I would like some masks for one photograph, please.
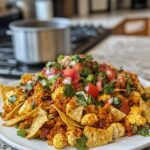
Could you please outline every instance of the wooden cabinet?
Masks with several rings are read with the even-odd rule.
[[[143,36],[150,35],[150,22],[148,18],[129,18],[131,19],[126,19],[116,27],[114,28],[113,33],[114,34],[132,35],[136,35],[139,36],[137,35],[141,36],[139,35]]]

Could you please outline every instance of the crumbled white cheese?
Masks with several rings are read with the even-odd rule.
[[[64,79],[63,82],[65,84],[71,84],[71,79],[72,78],[68,77]]]

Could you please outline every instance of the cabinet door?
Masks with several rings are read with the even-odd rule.
[[[91,12],[96,12],[107,11],[108,9],[108,0],[90,0],[91,4]]]

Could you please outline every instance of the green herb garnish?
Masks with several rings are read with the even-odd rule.
[[[59,55],[57,59],[57,61],[59,61],[63,59],[64,57],[64,55]]]
[[[24,129],[19,129],[18,131],[17,129],[17,134],[18,136],[25,137],[26,135],[26,130]]]
[[[92,70],[87,67],[84,67],[82,72],[81,73],[82,76],[86,77],[93,72],[92,71]]]
[[[145,127],[138,129],[137,133],[140,135],[145,136],[150,136],[150,125],[146,125]]]
[[[150,99],[149,95],[148,97],[146,93],[144,93],[141,95],[143,100],[146,102]]]
[[[77,102],[85,107],[87,106],[87,102],[84,96],[85,95],[79,94],[76,95],[77,99]]]
[[[60,69],[61,67],[61,66],[58,62],[52,61],[51,61],[46,64],[46,68],[56,68]]]
[[[131,83],[129,82],[127,82],[126,89],[127,93],[130,94],[132,90],[132,86],[133,87]]]
[[[65,84],[64,87],[64,95],[68,97],[71,97],[75,95],[75,92],[71,84]]]
[[[28,83],[27,85],[26,83],[26,90],[29,91],[33,90],[33,84],[32,83]]]
[[[9,102],[13,104],[17,99],[18,98],[14,95],[13,95],[9,97],[8,100]]]
[[[111,83],[105,84],[103,92],[106,94],[111,94],[114,90],[114,82],[109,82]]]
[[[36,105],[36,102],[34,101],[32,101],[31,107],[32,105],[32,110],[35,109]]]
[[[118,97],[114,97],[113,100],[113,104],[118,107],[121,105],[121,101]]]
[[[2,117],[2,114],[4,113],[0,112],[0,117]]]
[[[78,139],[77,140],[77,144],[75,146],[76,149],[79,150],[88,150],[88,147],[86,145],[87,140],[88,140],[86,136],[84,136]]]
[[[92,82],[94,79],[94,74],[89,74],[86,79],[87,84],[88,82]]]
[[[97,106],[99,106],[103,107],[104,106],[104,102],[103,101],[99,101],[95,100],[92,96],[89,96],[87,102],[88,104],[92,104],[91,103]]]

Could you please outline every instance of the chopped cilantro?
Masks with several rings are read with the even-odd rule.
[[[92,70],[87,67],[84,67],[82,72],[81,73],[82,76],[87,76],[92,73]]]
[[[2,114],[4,113],[0,112],[0,117],[2,117]]]
[[[150,136],[150,125],[146,125],[146,126],[139,129],[137,130],[139,131],[137,131],[139,135],[146,136]]]
[[[149,99],[150,101],[150,97],[146,95],[148,94],[144,93],[142,95],[142,99],[147,102]]]
[[[85,55],[84,60],[87,61],[92,61],[93,59],[94,58],[90,55]]]
[[[81,62],[92,61],[93,59],[91,55],[86,55],[82,58],[78,55],[74,55],[70,57],[72,58],[71,59],[76,62]]]
[[[75,92],[71,84],[65,84],[64,87],[64,95],[68,97],[71,97],[75,95]]]
[[[76,149],[79,150],[88,150],[88,147],[86,145],[87,140],[88,140],[86,136],[82,136],[81,138],[77,139],[77,144],[75,146]]]
[[[60,64],[59,63],[54,61],[51,61],[46,64],[46,68],[61,68]]]
[[[99,101],[95,100],[91,95],[90,97],[89,95],[88,100],[89,105],[91,103],[97,106],[104,106],[104,102],[103,101]]]
[[[132,86],[133,87],[131,83],[129,82],[127,82],[126,89],[127,93],[130,94],[132,90]]]
[[[85,95],[79,94],[76,95],[77,99],[77,102],[85,107],[87,106],[87,102],[84,96]]]
[[[70,57],[72,58],[71,59],[76,62],[82,62],[84,60],[78,55],[74,55]]]
[[[33,84],[32,83],[28,83],[27,85],[26,83],[26,90],[29,91],[33,90]]]
[[[36,105],[36,102],[34,101],[32,101],[31,107],[32,105],[32,110],[35,109]]]
[[[36,73],[36,78],[37,80],[41,80],[45,78],[43,77],[42,73],[38,73],[37,75]]]
[[[13,95],[9,97],[8,100],[9,102],[13,104],[16,100],[17,99],[15,95]]]
[[[105,84],[104,89],[104,91],[102,91],[106,94],[111,94],[114,90],[114,82],[109,82],[111,83]]]
[[[17,134],[18,136],[25,137],[26,135],[26,130],[24,129],[19,129],[18,131],[17,129]]]
[[[64,57],[64,55],[59,55],[57,59],[57,61],[59,61],[63,59]]]

